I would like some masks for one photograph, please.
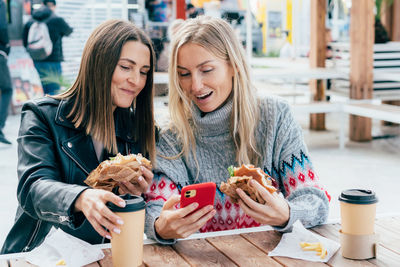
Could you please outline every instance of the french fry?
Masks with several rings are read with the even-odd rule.
[[[320,256],[321,259],[324,259],[327,254],[327,249],[322,246],[321,242],[310,243],[308,242],[300,242],[300,244],[301,248],[305,251],[316,251],[318,256]]]
[[[60,260],[56,263],[56,266],[59,266],[64,265],[65,267],[66,263],[65,260],[62,259]]]
[[[322,246],[322,251],[320,257],[322,259],[324,259],[327,254],[327,250],[323,247]]]

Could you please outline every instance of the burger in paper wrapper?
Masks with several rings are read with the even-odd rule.
[[[136,185],[138,184],[138,179],[142,174],[140,167],[141,166],[151,169],[152,167],[151,162],[140,154],[132,154],[124,156],[118,153],[115,157],[109,160],[106,160],[100,163],[98,167],[92,171],[84,182],[88,185],[94,188],[98,189],[102,189],[112,191],[114,187],[116,187],[119,182],[128,181]]]
[[[278,190],[272,185],[273,178],[268,175],[263,171],[259,168],[255,168],[254,165],[242,165],[241,167],[237,167],[229,166],[228,170],[231,176],[226,183],[221,181],[220,189],[222,192],[230,197],[233,203],[237,203],[240,198],[236,191],[237,188],[241,188],[250,198],[259,203],[264,204],[265,202],[257,190],[256,190],[249,184],[250,180],[254,179],[271,193],[272,193]]]

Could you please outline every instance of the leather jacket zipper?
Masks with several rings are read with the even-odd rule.
[[[70,154],[67,151],[62,145],[61,147],[64,153],[66,153],[79,167],[87,174],[85,175],[89,175],[89,171],[88,173],[85,168]]]
[[[39,220],[30,239],[27,244],[23,250],[23,252],[25,252],[29,251],[30,246],[37,235],[39,231],[40,226],[42,222],[43,221]]]

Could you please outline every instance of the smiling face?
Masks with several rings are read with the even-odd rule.
[[[230,64],[226,61],[217,57],[201,46],[193,43],[187,43],[179,48],[177,61],[178,65],[177,69],[180,85],[184,91],[194,102],[202,112],[212,112],[221,106],[228,98],[232,90],[232,84],[233,70]]]
[[[148,47],[140,42],[136,41],[128,41],[123,46],[121,51],[120,58],[115,68],[112,78],[111,88],[111,92],[113,107],[113,111],[117,107],[126,108],[130,107],[135,98],[145,86],[147,78],[147,74],[150,70],[150,51]]]

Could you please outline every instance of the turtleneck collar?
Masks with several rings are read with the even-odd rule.
[[[198,107],[193,103],[193,121],[195,125],[196,129],[196,133],[202,136],[214,136],[229,132],[231,120],[230,121],[232,111],[233,103],[233,98],[231,97],[223,106],[212,112],[207,113],[204,115]]]

